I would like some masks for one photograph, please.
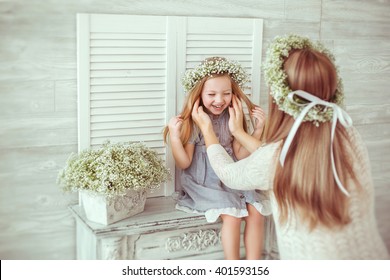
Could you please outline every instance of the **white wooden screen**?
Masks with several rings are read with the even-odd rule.
[[[78,70],[79,150],[99,145],[109,138],[112,142],[127,141],[141,141],[158,152],[171,170],[175,170],[173,159],[169,150],[163,143],[162,130],[169,119],[180,111],[184,100],[184,94],[180,80],[186,69],[194,67],[207,56],[222,56],[239,61],[251,75],[252,79],[245,91],[255,103],[259,103],[260,93],[260,72],[263,23],[261,19],[185,17],[92,14],[78,14],[77,44]],[[150,196],[170,195],[174,190],[174,182],[169,182],[162,190]]]

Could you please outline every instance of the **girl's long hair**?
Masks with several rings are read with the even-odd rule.
[[[181,132],[181,142],[185,145],[187,144],[190,138],[195,124],[191,117],[193,106],[197,99],[201,97],[203,87],[205,82],[209,79],[221,76],[227,76],[231,79],[232,90],[233,94],[237,96],[241,100],[245,103],[249,111],[250,112],[255,106],[241,89],[238,85],[229,75],[225,73],[226,74],[215,74],[211,77],[206,76],[200,80],[188,94],[185,100],[183,108],[180,114],[183,121]],[[163,138],[166,144],[168,140],[169,130],[168,126],[165,126],[163,132]],[[247,130],[247,123],[244,117],[243,126],[246,132]]]
[[[286,223],[291,214],[295,215],[307,223],[311,229],[319,225],[331,228],[347,224],[351,221],[348,209],[349,198],[341,192],[337,185],[332,171],[330,150],[331,146],[331,122],[320,123],[319,128],[311,122],[302,122],[291,144],[283,167],[277,162],[274,180],[274,193],[280,209],[280,222]],[[284,63],[284,69],[288,77],[288,82],[291,90],[303,90],[326,101],[331,100],[337,86],[337,72],[335,67],[328,57],[321,53],[310,49],[292,50]],[[347,130],[341,125],[337,123],[333,145],[334,157],[337,173],[343,185],[348,189],[348,183],[350,179],[357,181],[353,168],[352,158],[347,154],[350,143]],[[294,122],[293,117],[279,110],[270,96],[269,105],[269,117],[265,129],[265,141],[269,143],[281,140],[284,142]]]

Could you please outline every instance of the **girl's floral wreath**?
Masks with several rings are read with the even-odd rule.
[[[238,62],[230,60],[220,57],[212,57],[214,58],[209,58],[200,63],[197,67],[191,70],[187,70],[182,79],[182,83],[184,88],[187,93],[202,79],[207,76],[212,77],[212,74],[219,74],[228,73],[231,78],[241,87],[243,87],[245,83],[250,81],[247,73]]]
[[[302,100],[295,102],[291,102],[288,97],[288,94],[292,91],[289,87],[287,80],[287,75],[283,69],[283,64],[292,49],[302,49],[306,48],[314,50],[326,55],[332,62],[335,66],[335,59],[332,53],[320,43],[312,43],[308,38],[295,35],[287,35],[289,36],[276,37],[267,50],[266,60],[263,67],[264,71],[265,80],[270,90],[270,93],[279,109],[290,115],[296,119],[303,109],[305,107],[299,106],[299,103],[306,103]],[[316,105],[307,113],[303,121],[311,121],[318,126],[319,122],[324,122],[332,120],[333,110],[329,110],[329,107],[318,105]],[[331,102],[343,107],[343,87],[341,78],[338,76],[338,85],[334,96]],[[337,67],[336,68],[338,74]]]

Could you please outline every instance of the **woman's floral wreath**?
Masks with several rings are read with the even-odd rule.
[[[205,60],[199,64],[195,69],[187,70],[182,79],[182,83],[184,88],[187,93],[202,79],[207,76],[212,77],[212,74],[219,74],[228,73],[233,80],[241,87],[243,87],[245,83],[250,81],[247,73],[238,62],[230,60],[220,57],[212,57]]]
[[[299,106],[293,103],[287,98],[288,94],[292,91],[289,87],[287,80],[287,75],[283,69],[283,64],[285,60],[289,55],[290,51],[294,49],[302,49],[306,48],[314,50],[326,55],[332,62],[335,66],[335,59],[332,53],[320,43],[312,43],[309,38],[303,37],[296,35],[287,35],[289,36],[276,37],[267,50],[266,60],[263,67],[264,71],[265,80],[270,90],[270,93],[279,109],[292,116],[296,119],[304,107]],[[333,114],[333,110],[329,110],[329,107],[325,107],[318,105],[310,109],[310,110],[302,121],[312,121],[317,125],[321,122],[331,121]],[[335,103],[342,107],[344,98],[342,81],[338,74],[338,83],[338,84],[334,98],[330,102]],[[302,99],[300,103],[305,103]],[[336,66],[337,74],[339,73]]]

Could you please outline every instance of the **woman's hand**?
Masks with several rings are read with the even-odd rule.
[[[192,118],[195,123],[196,123],[201,130],[205,140],[206,147],[208,147],[213,144],[217,144],[219,143],[218,138],[217,138],[213,129],[211,121],[209,116],[203,111],[203,107],[199,105],[200,99],[198,99],[195,103],[192,112]]]
[[[254,133],[259,133],[261,134],[264,128],[266,117],[266,115],[264,111],[259,107],[254,107],[256,108],[252,109],[251,116],[254,120]]]
[[[229,120],[229,128],[232,134],[241,146],[245,148],[247,152],[251,153],[255,151],[261,144],[260,139],[261,133],[258,135],[250,135],[246,133],[243,127],[243,123],[244,115],[242,105],[240,100],[235,96],[233,96],[232,104],[233,106],[229,108],[230,119]],[[235,155],[241,158],[245,157],[245,152],[239,152]],[[256,111],[256,116],[259,114],[258,118],[262,118],[260,113]]]
[[[182,120],[181,115],[177,115],[179,116],[172,117],[169,122],[168,125],[169,130],[171,139],[180,139],[181,135],[181,129],[183,122],[183,118]]]
[[[199,106],[200,99],[198,99],[194,104],[192,112],[192,118],[201,130],[203,132],[208,128],[211,126],[211,121],[209,116],[203,111],[203,107],[201,106]]]
[[[233,94],[232,101],[232,107],[229,107],[229,116],[230,114],[229,123],[229,128],[231,132],[233,135],[238,132],[244,131],[243,126],[243,121],[244,115],[242,105],[240,100],[234,95]]]

